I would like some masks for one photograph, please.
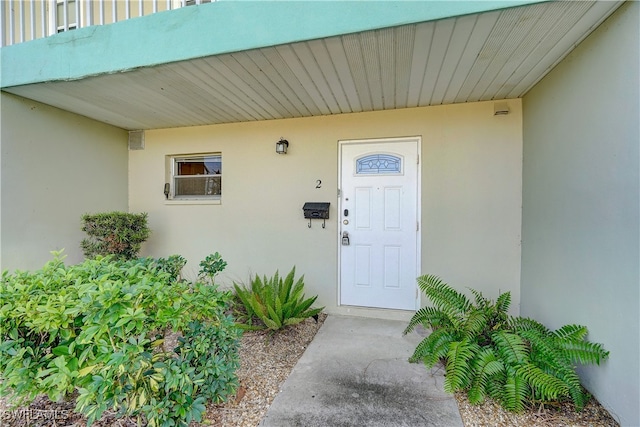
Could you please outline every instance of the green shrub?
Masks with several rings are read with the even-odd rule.
[[[244,328],[278,330],[301,322],[307,318],[317,316],[324,308],[311,308],[318,296],[305,299],[304,290],[304,276],[300,277],[294,284],[295,266],[283,280],[277,271],[271,279],[264,276],[262,280],[256,275],[251,281],[250,287],[243,287],[234,283],[237,297],[241,302],[245,310],[245,319],[247,323]],[[252,321],[256,317],[263,325],[254,326]]]
[[[500,402],[505,409],[518,412],[533,403],[554,402],[571,399],[577,410],[581,410],[589,398],[582,386],[574,368],[576,364],[598,364],[609,356],[602,345],[586,341],[587,327],[569,324],[555,331],[551,331],[535,320],[509,316],[510,293],[502,293],[495,302],[484,298],[481,293],[471,290],[475,298],[475,304],[435,276],[427,275],[418,278],[418,286],[433,303],[433,307],[424,307],[415,313],[404,333],[408,333],[420,324],[433,330],[416,348],[410,360],[415,361],[422,360],[429,369],[442,359],[446,364],[445,391],[452,393],[459,390],[465,390],[471,404],[480,404],[488,396]]]
[[[81,247],[86,258],[92,258],[99,255],[103,256],[112,255],[118,259],[130,260],[136,258],[140,250],[141,244],[150,236],[150,231],[147,225],[147,213],[136,214],[121,212],[110,212],[108,213],[88,214],[82,215],[82,230],[89,236],[81,241]]]
[[[208,279],[213,285],[215,276],[226,268],[227,262],[223,260],[220,254],[217,252],[214,254],[210,254],[203,260],[200,263],[199,277]]]
[[[182,273],[182,268],[186,265],[187,261],[185,258],[180,255],[172,255],[167,258],[159,258],[155,260],[160,270],[167,272],[174,281],[178,281],[182,280],[181,271]]]
[[[116,411],[119,416],[131,416],[150,426],[185,426],[192,420],[201,420],[207,400],[220,401],[233,394],[238,384],[235,372],[239,364],[238,347],[239,331],[232,318],[226,315],[231,293],[218,291],[216,287],[177,281],[154,260],[114,261],[110,258],[98,257],[73,266],[65,266],[59,253],[38,272],[3,272],[0,290],[0,322],[3,326],[0,344],[0,393],[12,392],[17,398],[16,405],[45,392],[52,400],[68,397],[77,390],[76,410],[86,415],[90,425],[107,409]],[[164,335],[172,331],[183,335],[175,351],[163,348]]]

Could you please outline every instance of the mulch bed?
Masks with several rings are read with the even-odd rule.
[[[313,319],[308,319],[299,324],[276,333],[261,331],[245,332],[241,340],[240,353],[241,364],[238,374],[240,385],[237,395],[224,404],[208,406],[203,423],[191,423],[192,427],[214,426],[219,427],[255,427],[260,423],[280,388],[326,318],[326,314],[321,314],[317,322]],[[463,392],[455,394],[465,427],[561,427],[565,426],[584,427],[607,427],[620,426],[615,420],[593,397],[582,412],[576,412],[570,403],[542,408],[531,408],[520,415],[507,412],[490,399],[481,405],[470,405]],[[72,412],[75,405],[73,401],[54,403],[44,396],[39,396],[28,406],[13,410],[7,408],[8,398],[0,399],[0,427],[86,427],[86,421],[83,416]],[[92,426],[99,427],[137,427],[136,419],[116,419],[114,412],[107,412]]]

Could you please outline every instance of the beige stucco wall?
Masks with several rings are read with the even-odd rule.
[[[1,183],[0,198],[0,269],[38,269],[51,258],[50,251],[64,248],[70,263],[79,262],[83,257],[79,244],[84,235],[81,229],[80,216],[85,213],[113,210],[127,210],[127,132],[111,126],[32,101],[1,92],[0,121],[1,131],[0,148],[2,155],[0,162]]]
[[[580,45],[524,98],[524,132],[522,314],[538,319],[553,329],[568,323],[582,324],[589,328],[589,340],[602,343],[611,352],[609,360],[601,366],[591,366],[580,370],[584,384],[619,420],[623,426],[640,426],[640,276],[639,224],[640,218],[639,134],[640,54],[640,3],[628,2]]]
[[[522,131],[520,100],[511,100],[511,113],[506,116],[493,116],[493,102],[239,124],[146,131],[144,150],[130,152],[129,204],[132,212],[148,211],[153,234],[143,249],[146,255],[163,256],[178,253],[188,258],[185,273],[192,278],[197,274],[198,262],[208,254],[218,250],[229,263],[218,283],[227,285],[233,281],[246,282],[251,274],[272,274],[277,269],[285,273],[295,264],[298,272],[305,275],[308,294],[318,294],[320,303],[332,312],[367,314],[362,311],[337,306],[338,206],[338,140],[410,136],[422,136],[422,272],[437,274],[462,290],[467,286],[475,287],[491,297],[497,296],[498,290],[512,292],[514,312],[518,312],[520,265]],[[166,204],[163,193],[165,178],[165,155],[221,151],[223,158],[223,197],[220,205],[186,205]],[[306,201],[327,201],[331,203],[331,217],[325,230],[317,220],[309,230],[301,208]],[[275,143],[281,136],[290,141],[289,154],[275,154]],[[322,180],[322,188],[315,189],[317,180]]]

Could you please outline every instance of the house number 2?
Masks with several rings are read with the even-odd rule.
[[[322,181],[320,180],[316,180],[316,184],[315,188],[318,189],[320,189],[322,184]]]

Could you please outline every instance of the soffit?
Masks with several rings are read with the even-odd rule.
[[[536,4],[439,20],[218,55],[77,80],[40,83],[3,89],[9,92],[126,129],[150,129],[278,119],[514,98],[521,97],[623,2],[562,1]]]

